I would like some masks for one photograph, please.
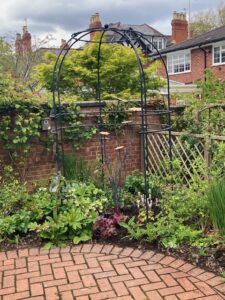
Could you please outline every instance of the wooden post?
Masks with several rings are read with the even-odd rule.
[[[211,140],[210,134],[206,134],[205,136],[204,143],[204,157],[206,168],[206,172],[207,172],[206,177],[207,179],[209,178],[209,174],[210,160],[211,162],[210,156],[210,152]]]

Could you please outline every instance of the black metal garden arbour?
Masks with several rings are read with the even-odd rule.
[[[168,131],[169,158],[172,159],[171,141],[171,119],[170,96],[169,78],[167,68],[163,58],[158,50],[153,43],[146,38],[142,33],[131,29],[124,29],[112,28],[107,25],[101,28],[94,28],[81,31],[74,33],[59,53],[55,63],[52,78],[53,106],[53,112],[51,116],[54,120],[55,128],[53,132],[55,133],[56,157],[58,172],[63,170],[64,153],[63,144],[63,131],[66,127],[62,127],[62,119],[63,115],[60,97],[60,80],[64,61],[70,50],[77,42],[98,43],[97,66],[98,66],[97,77],[97,101],[100,103],[99,108],[100,122],[96,124],[75,125],[74,127],[81,126],[94,126],[101,130],[105,125],[103,122],[102,113],[102,106],[101,71],[101,46],[103,43],[107,43],[111,44],[116,42],[108,41],[103,39],[107,32],[112,32],[118,34],[121,38],[118,43],[125,44],[133,49],[137,60],[137,65],[139,72],[140,104],[141,102],[141,114],[140,133],[142,137],[143,165],[144,187],[144,199],[146,210],[147,221],[148,220],[149,208],[148,202],[149,192],[147,176],[148,170],[148,162],[147,135],[150,133],[164,131]],[[136,47],[137,43],[147,55],[151,47],[155,50],[165,69],[167,85],[167,105],[165,109],[155,110],[149,110],[147,106],[147,95],[146,82],[144,68]],[[150,116],[155,114],[160,115],[167,115],[168,123],[160,125],[163,127],[158,130],[153,130],[149,129],[150,122],[148,121]],[[87,39],[91,33],[95,33],[100,32],[100,37],[98,41],[96,40],[91,41]],[[103,141],[101,136],[100,143],[104,142]],[[102,158],[104,154],[102,151]]]

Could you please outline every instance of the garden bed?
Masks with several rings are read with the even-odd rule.
[[[39,188],[30,193],[16,180],[2,183],[0,199],[0,234],[1,242],[0,247],[1,251],[18,248],[43,246],[49,249],[55,246],[62,247],[69,243],[77,244],[91,240],[95,243],[110,243],[125,246],[139,247],[145,249],[150,249],[177,257],[219,274],[225,274],[225,251],[223,229],[217,230],[210,219],[207,197],[207,188],[202,183],[198,185],[198,189],[177,184],[172,187],[168,184],[163,185],[160,179],[156,177],[148,177],[152,204],[149,214],[149,222],[146,223],[146,212],[142,197],[143,193],[143,177],[139,175],[129,175],[126,180],[124,187],[120,189],[120,204],[112,202],[112,190],[109,185],[103,188],[91,181],[85,183],[74,180],[70,181],[56,176],[49,187]],[[199,194],[202,198],[200,202]]]

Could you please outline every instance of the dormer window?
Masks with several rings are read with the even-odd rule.
[[[215,65],[224,64],[225,62],[225,45],[218,45],[213,48],[213,65]]]
[[[152,42],[155,47],[159,50],[162,50],[164,47],[164,42],[163,38],[157,37],[153,37],[153,41]],[[153,51],[155,50],[153,47]]]
[[[167,65],[168,73],[170,74],[174,74],[188,72],[191,70],[191,56],[190,51],[183,51],[178,53],[170,55],[167,56]]]

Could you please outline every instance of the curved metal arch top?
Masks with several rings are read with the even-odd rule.
[[[141,109],[141,128],[140,133],[142,136],[142,140],[143,171],[145,192],[144,197],[145,202],[147,219],[148,219],[148,203],[149,191],[147,175],[148,171],[148,160],[147,135],[152,132],[169,131],[169,139],[168,143],[169,147],[169,155],[171,161],[172,159],[171,124],[170,89],[169,77],[166,64],[160,52],[153,43],[144,36],[141,32],[130,29],[125,29],[111,28],[107,25],[103,26],[105,27],[88,29],[71,34],[71,37],[58,54],[54,67],[52,75],[53,110],[54,112],[52,115],[55,121],[55,131],[56,155],[58,170],[59,171],[63,169],[64,154],[63,141],[63,131],[66,127],[62,125],[62,117],[63,115],[60,97],[60,90],[61,92],[60,84],[62,71],[65,60],[70,50],[77,44],[83,41],[87,41],[87,37],[92,33],[100,33],[100,38],[97,40],[87,42],[90,43],[98,43],[97,62],[97,101],[101,104],[102,100],[101,73],[101,46],[105,43],[112,44],[116,42],[105,41],[104,37],[107,33],[112,32],[116,33],[117,35],[121,37],[121,41],[131,48],[136,56],[137,66],[139,73],[139,85]],[[165,70],[167,86],[167,107],[165,110],[151,111],[147,109],[147,96],[146,79],[144,69],[141,58],[136,47],[136,44],[144,41],[149,44],[156,52]],[[152,114],[158,114],[168,114],[168,124],[161,124],[163,125],[161,130],[150,130],[147,126],[151,124],[148,121],[148,116]],[[99,104],[100,125],[98,125],[100,129],[105,127],[102,123],[102,105]],[[103,164],[104,149],[103,140],[100,136],[102,162]],[[104,179],[104,173],[103,175],[103,181]]]

